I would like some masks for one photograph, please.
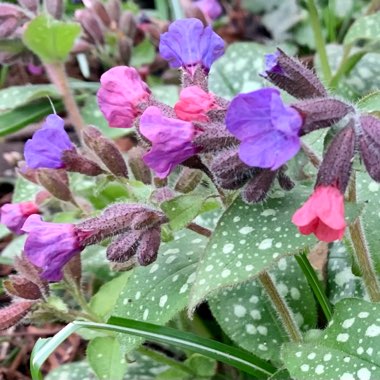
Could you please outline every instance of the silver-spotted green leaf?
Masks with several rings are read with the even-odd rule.
[[[243,348],[263,358],[278,362],[280,358],[279,346],[284,342],[289,341],[278,321],[278,318],[261,285],[256,281],[249,281],[241,284],[234,288],[226,289],[209,299],[209,303],[214,316],[226,334],[237,344]],[[295,316],[296,321],[302,330],[306,331],[316,325],[317,319],[316,307],[313,295],[303,274],[294,258],[290,257],[281,259],[271,272],[276,281],[277,287],[288,303]]]
[[[334,304],[345,298],[354,297],[363,298],[365,294],[364,286],[361,279],[352,273],[352,267],[350,255],[343,243],[334,243],[329,251],[327,269],[327,291],[330,301]]]
[[[33,201],[35,200],[35,196],[41,189],[41,187],[27,180],[20,176],[20,177],[17,178],[12,198],[12,203],[17,203],[27,201]]]
[[[380,91],[376,91],[364,97],[357,102],[357,107],[362,111],[367,113],[371,113],[375,115],[380,116]]]
[[[88,363],[85,361],[79,361],[81,362],[76,362],[62,365],[55,369],[45,376],[45,380],[95,380],[96,378]]]
[[[98,337],[90,341],[87,348],[87,359],[91,367],[96,374],[99,380],[122,380],[127,368],[126,362],[121,350],[119,341],[113,337]]]
[[[105,283],[94,296],[90,299],[90,307],[94,313],[101,317],[105,319],[110,316],[110,314],[117,301],[118,298],[121,291],[126,285],[131,272],[126,272],[121,274],[117,277],[110,281]]]
[[[43,98],[47,96],[54,98],[59,98],[60,96],[54,85],[33,85],[15,86],[9,87],[5,89],[0,90],[0,111],[7,111],[12,110],[18,107],[26,104],[34,100]]]
[[[355,21],[348,31],[346,35],[344,40],[344,44],[351,44],[360,39],[371,40],[378,40],[380,37],[380,13],[374,13],[374,14],[361,17]]]
[[[297,379],[308,380],[328,379],[351,380],[374,380],[380,378],[380,325],[379,321],[380,303],[372,303],[357,299],[345,299],[336,304],[334,316],[328,328],[323,332],[322,336],[310,343],[299,344],[291,343],[285,345],[282,351],[282,356],[286,366],[292,376]]]
[[[155,85],[151,87],[152,92],[155,98],[164,103],[171,106],[174,106],[178,99],[179,95],[179,89],[177,85]]]
[[[155,48],[149,38],[145,38],[143,41],[133,48],[132,53],[130,64],[131,66],[138,67],[143,66],[141,65],[152,63],[156,55]]]
[[[300,186],[290,192],[277,191],[263,204],[247,205],[239,198],[223,213],[198,265],[196,280],[192,289],[189,308],[192,310],[211,293],[223,287],[235,285],[253,278],[263,271],[269,269],[284,256],[294,255],[316,242],[314,237],[301,235],[291,221],[291,217],[296,210],[310,194],[311,188]]]
[[[259,89],[265,85],[265,80],[258,75],[263,71],[264,65],[264,55],[273,52],[275,48],[265,46],[251,42],[240,42],[232,44],[228,47],[225,54],[212,65],[209,77],[209,86],[211,91],[219,96],[229,99],[233,98],[238,93],[243,93]]]
[[[23,40],[26,46],[36,54],[41,60],[49,63],[54,62],[61,62],[65,61],[73,46],[75,39],[79,36],[81,29],[79,23],[59,21],[45,15],[40,15],[27,24],[27,28],[23,33]]]
[[[170,368],[166,365],[153,361],[150,357],[141,354],[137,352],[133,352],[129,358],[128,368],[124,380],[155,380],[160,374],[165,372]]]
[[[121,292],[112,314],[118,316],[160,324],[164,324],[173,318],[175,314],[186,307],[190,288],[195,279],[195,272],[199,257],[205,246],[206,239],[190,231],[180,233],[175,240],[161,245],[157,261],[146,267],[139,267],[135,269],[126,286]],[[120,337],[126,351],[130,351],[143,341],[142,339],[124,335]]]

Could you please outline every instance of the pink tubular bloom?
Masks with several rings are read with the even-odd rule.
[[[99,107],[108,122],[110,127],[121,128],[130,128],[136,118],[143,112],[139,106],[143,103],[147,102],[150,96],[150,91],[146,83],[142,81],[136,69],[126,66],[117,66],[104,73],[100,78],[101,86],[97,94]]]
[[[144,155],[144,161],[148,166],[154,170],[159,178],[166,178],[175,167],[175,166],[196,154],[196,149],[192,142],[195,135],[195,129],[192,123],[176,119],[168,118],[162,115],[161,110],[157,107],[152,106],[147,108],[141,117],[140,122],[140,133],[152,143],[152,147],[150,151]]]
[[[1,207],[1,223],[7,226],[9,230],[10,230],[16,234],[22,234],[22,228],[27,218],[31,215],[39,213],[38,207],[36,203],[32,201],[17,203],[10,204],[6,204]]]
[[[343,194],[334,186],[318,186],[310,197],[306,202],[293,216],[292,221],[298,228],[301,234],[307,235],[314,233],[319,240],[326,242],[331,242],[342,239],[345,230],[346,224],[344,216],[344,201]]]
[[[214,95],[206,92],[198,86],[190,86],[185,88],[181,91],[179,100],[174,107],[177,117],[182,120],[189,121],[207,122],[209,119],[206,114],[209,110],[217,108],[215,101]]]
[[[73,224],[51,223],[42,221],[40,215],[32,215],[27,219],[21,230],[28,234],[24,247],[25,255],[31,263],[42,269],[41,277],[49,281],[58,281],[62,279],[63,275],[62,269],[70,260],[74,255],[80,253],[84,248],[81,243],[82,241]]]
[[[222,8],[218,0],[198,0],[193,4],[195,5],[201,10],[209,24],[214,20],[218,18],[222,13]]]

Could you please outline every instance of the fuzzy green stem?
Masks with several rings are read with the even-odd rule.
[[[174,359],[170,358],[165,355],[153,350],[147,348],[143,346],[138,349],[139,353],[143,355],[147,356],[157,362],[160,363],[164,364],[181,371],[186,373],[194,377],[196,374],[191,368],[180,362]]]
[[[349,226],[349,230],[354,250],[354,252],[359,268],[361,272],[364,284],[369,297],[372,302],[380,302],[380,286],[374,267],[364,231],[360,217],[353,223]],[[356,182],[355,175],[353,175],[348,194],[348,201],[356,203]]]
[[[310,21],[313,31],[316,48],[320,59],[323,76],[326,83],[330,82],[332,74],[331,73],[331,69],[329,63],[324,39],[321,26],[319,21],[319,17],[317,9],[314,0],[306,0],[310,18]]]
[[[51,81],[58,89],[62,97],[65,107],[66,111],[75,130],[80,140],[81,138],[81,131],[85,128],[85,123],[81,115],[77,104],[75,100],[69,84],[64,65],[63,63],[45,63],[44,66],[47,73]]]
[[[264,288],[273,306],[277,312],[288,335],[291,341],[296,342],[302,342],[302,336],[300,331],[292,315],[292,313],[285,300],[278,291],[272,278],[267,272],[263,272],[257,277]]]

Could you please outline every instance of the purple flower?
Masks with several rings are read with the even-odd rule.
[[[245,94],[240,94],[233,99],[228,109],[226,117],[227,129],[237,138],[241,141],[239,152],[239,156],[242,161],[250,166],[275,170],[281,166],[287,161],[297,154],[300,148],[300,141],[299,134],[303,121],[301,116],[294,108],[285,105],[282,101],[278,90],[270,88],[265,88]]]
[[[209,23],[216,19],[220,16],[222,12],[222,8],[218,0],[198,0],[194,2],[194,5],[198,7],[202,12]]]
[[[65,264],[69,262],[72,257],[83,250],[82,241],[73,224],[64,224],[44,222],[39,215],[31,215],[26,221],[21,230],[28,233],[24,248],[25,254],[29,261],[33,264],[42,269],[41,277],[49,281],[58,281],[62,279],[63,275],[62,270]]]
[[[161,35],[159,48],[161,56],[168,61],[171,67],[176,68],[183,67],[193,74],[197,65],[201,66],[208,72],[213,62],[224,53],[224,41],[214,32],[210,26],[204,27],[200,20],[193,18],[178,20],[169,25],[169,31]]]
[[[51,114],[47,118],[41,129],[35,132],[32,138],[27,141],[25,145],[24,154],[27,167],[34,169],[43,168],[59,169],[65,166],[62,160],[62,155],[65,150],[74,150],[75,148],[71,142],[69,137],[64,128],[64,120],[55,114]]]
[[[21,229],[27,218],[31,215],[39,213],[38,207],[36,203],[31,201],[26,202],[5,204],[1,208],[1,223],[7,226],[9,230],[10,230],[16,234],[23,234]]]
[[[274,53],[265,55],[265,68],[263,74],[262,72],[260,76],[267,77],[269,72],[272,73],[283,74],[283,71],[278,61],[279,55],[280,57],[280,53],[281,52],[277,51]]]
[[[155,171],[157,176],[161,178],[166,178],[176,166],[187,159],[196,154],[196,149],[192,142],[195,135],[195,129],[192,123],[185,121],[164,117],[161,111],[158,107],[151,106],[147,108],[141,117],[140,122],[140,131],[143,136],[153,143],[150,151],[144,155],[144,162]]]

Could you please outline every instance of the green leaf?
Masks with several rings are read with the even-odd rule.
[[[289,340],[278,320],[276,313],[268,299],[264,290],[257,281],[250,281],[230,289],[226,289],[209,299],[211,310],[217,321],[227,335],[242,348],[254,353],[262,358],[278,362],[280,358],[279,346]],[[317,317],[315,301],[306,280],[293,257],[281,259],[271,273],[276,280],[277,287],[286,300],[295,317],[296,321],[302,330],[306,331],[316,325]]]
[[[361,111],[374,114],[376,116],[380,116],[380,91],[376,91],[362,98],[357,102],[357,106]]]
[[[61,62],[65,61],[73,46],[75,40],[79,35],[81,31],[79,23],[59,21],[45,15],[40,15],[35,18],[28,24],[26,29],[23,34],[23,40],[27,47],[35,53],[43,61],[48,63],[55,62]]]
[[[169,225],[173,231],[180,230],[184,228],[188,225],[203,211],[211,211],[219,206],[218,203],[212,202],[207,202],[204,196],[191,194],[184,194],[186,195],[181,195],[170,200],[166,201],[161,204],[161,208],[169,219]]]
[[[23,249],[26,237],[25,235],[21,235],[14,238],[3,250],[0,256],[0,263],[3,264],[11,265],[13,263],[15,256],[20,255]]]
[[[1,224],[0,227],[0,239],[2,239],[7,236],[11,234],[12,233],[5,225]]]
[[[81,109],[81,113],[86,124],[92,125],[96,127],[107,137],[113,139],[130,134],[134,132],[133,128],[129,129],[123,128],[110,128],[107,121],[104,117],[100,110],[95,96],[89,96],[86,100],[85,105]]]
[[[152,94],[153,92],[154,97],[158,99],[162,102],[168,105],[173,107],[178,100],[179,96],[179,89],[177,85],[153,85],[155,86],[151,86]]]
[[[0,111],[8,111],[29,103],[34,100],[43,98],[48,96],[54,98],[59,98],[60,96],[54,85],[26,85],[22,86],[14,86],[10,87],[0,90]]]
[[[61,365],[55,369],[45,376],[45,380],[94,380],[94,375],[91,369],[86,361],[81,361],[79,362],[75,362]]]
[[[95,295],[91,298],[90,302],[90,306],[94,313],[103,318],[109,317],[112,310],[116,303],[118,298],[121,291],[126,285],[129,278],[132,272],[125,272],[120,275],[114,279],[104,284]]]
[[[205,247],[206,239],[190,231],[186,231],[178,235],[176,240],[162,244],[156,262],[146,267],[139,267],[134,270],[126,286],[122,291],[114,309],[113,315],[161,324],[165,324],[175,316],[178,312],[186,307],[190,287],[195,278],[195,272],[200,253]],[[123,336],[122,340],[124,350],[130,351],[141,343],[141,339]]]
[[[27,180],[20,176],[19,176],[16,181],[16,182],[12,198],[12,203],[17,203],[27,201],[34,201],[35,197],[35,196],[41,189],[41,187]]]
[[[152,63],[156,55],[155,49],[149,38],[145,38],[143,41],[133,48],[132,53],[130,64],[132,66],[137,67],[141,67],[142,65]]]
[[[31,123],[40,121],[44,117],[52,113],[52,108],[47,98],[43,100],[35,101],[30,104],[24,105],[17,108],[13,110],[6,112],[0,113],[0,137],[16,132],[21,129],[31,124]],[[64,107],[62,101],[53,102],[55,108],[57,112],[63,111]]]
[[[284,346],[282,354],[284,362],[292,377],[303,380],[330,379],[353,380],[366,380],[380,378],[380,339],[380,326],[379,322],[380,304],[372,303],[357,299],[346,299],[337,303],[333,319],[328,328],[323,332],[322,336],[310,343],[297,344],[291,343]]]
[[[344,42],[345,45],[351,44],[361,39],[370,40],[379,40],[380,30],[380,13],[374,13],[374,14],[362,17],[361,17],[355,21],[348,31],[345,37]]]
[[[240,42],[232,44],[228,47],[225,54],[212,65],[209,77],[209,87],[212,92],[224,98],[231,99],[238,93],[256,90],[264,86],[266,81],[258,75],[264,69],[264,58],[265,54],[273,52],[274,48],[265,46],[251,42]]]
[[[87,349],[87,358],[91,367],[99,379],[103,379],[122,380],[127,369],[126,362],[121,351],[119,342],[116,338],[110,337],[98,337],[89,342]]]

